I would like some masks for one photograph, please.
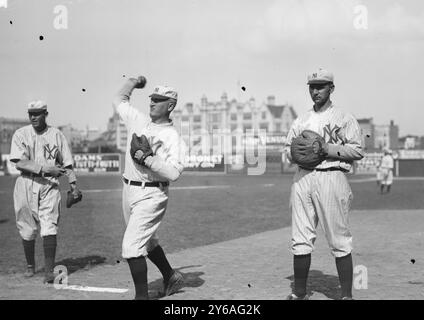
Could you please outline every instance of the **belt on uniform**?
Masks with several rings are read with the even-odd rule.
[[[167,187],[169,184],[169,182],[149,182],[133,181],[129,180],[124,177],[123,180],[126,184],[132,185],[135,186],[154,187]]]
[[[309,168],[299,167],[305,170],[312,171],[318,171],[322,172],[331,171],[336,171],[349,172],[349,171],[343,168],[337,167],[321,168]]]
[[[21,172],[21,176],[33,178],[34,177],[53,177],[52,175],[48,173],[44,173],[40,174],[35,173]]]

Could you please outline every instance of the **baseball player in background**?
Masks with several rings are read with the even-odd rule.
[[[165,86],[157,86],[150,96],[150,118],[133,107],[129,102],[131,94],[134,88],[144,88],[146,81],[145,77],[132,78],[127,80],[114,101],[114,106],[126,126],[128,134],[127,149],[125,157],[125,167],[123,177],[123,210],[126,228],[122,243],[122,255],[128,262],[135,288],[135,300],[148,300],[148,289],[146,256],[159,268],[164,280],[164,295],[170,295],[176,292],[182,287],[184,280],[182,274],[171,267],[162,248],[158,243],[156,232],[165,214],[167,207],[169,187],[169,181],[176,181],[182,173],[186,147],[173,125],[170,115],[177,103],[177,93],[173,88]]]
[[[305,130],[311,130],[322,136],[325,141],[322,148],[325,159],[313,169],[306,169],[298,166],[295,173],[291,192],[290,205],[292,213],[292,229],[291,250],[294,256],[293,262],[294,272],[294,291],[286,298],[290,300],[308,299],[306,288],[311,261],[311,256],[316,238],[316,228],[319,221],[325,234],[335,260],[341,286],[342,299],[352,299],[353,264],[351,255],[352,247],[352,238],[348,224],[348,215],[352,198],[352,192],[345,174],[351,170],[353,161],[363,159],[363,150],[360,126],[354,117],[335,106],[330,99],[335,87],[333,74],[322,68],[308,76],[309,92],[314,104],[312,109],[295,120],[289,132],[285,152],[291,161],[290,148],[293,139],[298,136]]]
[[[384,192],[385,186],[388,194],[390,192],[391,186],[393,182],[393,176],[394,160],[392,155],[392,151],[388,149],[385,149],[383,159],[382,157],[381,162],[380,168],[381,176],[380,191],[382,195]]]
[[[381,186],[382,175],[381,168],[381,159],[380,159],[376,167],[376,178],[377,186]]]
[[[53,283],[54,279],[53,273],[56,253],[58,225],[61,206],[61,197],[58,177],[66,175],[73,193],[78,193],[76,176],[73,170],[73,159],[65,137],[58,129],[47,125],[46,120],[48,114],[46,102],[35,101],[28,104],[28,113],[31,124],[16,130],[12,138],[10,160],[16,164],[16,168],[20,171],[20,175],[16,180],[14,192],[14,206],[18,231],[22,239],[27,265],[26,277],[32,277],[35,272],[35,259],[34,255],[35,241],[39,227],[43,243],[45,262],[45,283]]]

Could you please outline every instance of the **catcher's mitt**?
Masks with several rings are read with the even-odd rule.
[[[70,189],[67,193],[66,207],[69,208],[73,205],[81,201],[82,199],[82,194],[80,190],[76,189],[72,191]]]
[[[147,139],[145,135],[141,135],[139,138],[135,133],[133,133],[131,143],[130,155],[135,162],[140,165],[144,165],[144,162],[147,157],[153,155],[153,152]]]
[[[312,169],[321,163],[326,157],[323,147],[325,143],[324,138],[317,133],[313,131],[309,130],[304,130],[300,135],[292,140],[291,147],[291,156],[293,161],[300,166],[305,168]]]

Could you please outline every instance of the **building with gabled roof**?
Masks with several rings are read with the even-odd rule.
[[[227,94],[223,93],[220,100],[216,101],[209,101],[205,95],[201,96],[200,103],[187,103],[181,107],[173,111],[172,118],[175,126],[185,140],[190,149],[190,153],[202,154],[202,150],[208,153],[215,145],[219,144],[218,137],[211,137],[211,141],[208,142],[203,139],[201,134],[211,136],[213,132],[221,131],[231,135],[233,140],[232,146],[236,145],[235,138],[235,133],[246,133],[248,129],[256,132],[260,129],[264,130],[268,136],[286,136],[293,122],[298,117],[293,107],[287,104],[277,105],[274,96],[269,96],[266,102],[261,103],[257,103],[253,97],[247,101],[241,102],[234,99],[229,100]]]

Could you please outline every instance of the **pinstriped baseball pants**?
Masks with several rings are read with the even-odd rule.
[[[336,257],[342,257],[348,255],[352,250],[352,236],[349,230],[348,214],[353,196],[350,186],[345,175],[342,171],[310,171],[299,168],[294,176],[294,180],[291,191],[290,204],[292,215],[292,229],[291,250],[294,255],[302,255],[311,253],[314,249],[314,243],[316,239],[316,229],[319,222],[324,232],[332,253]]]

